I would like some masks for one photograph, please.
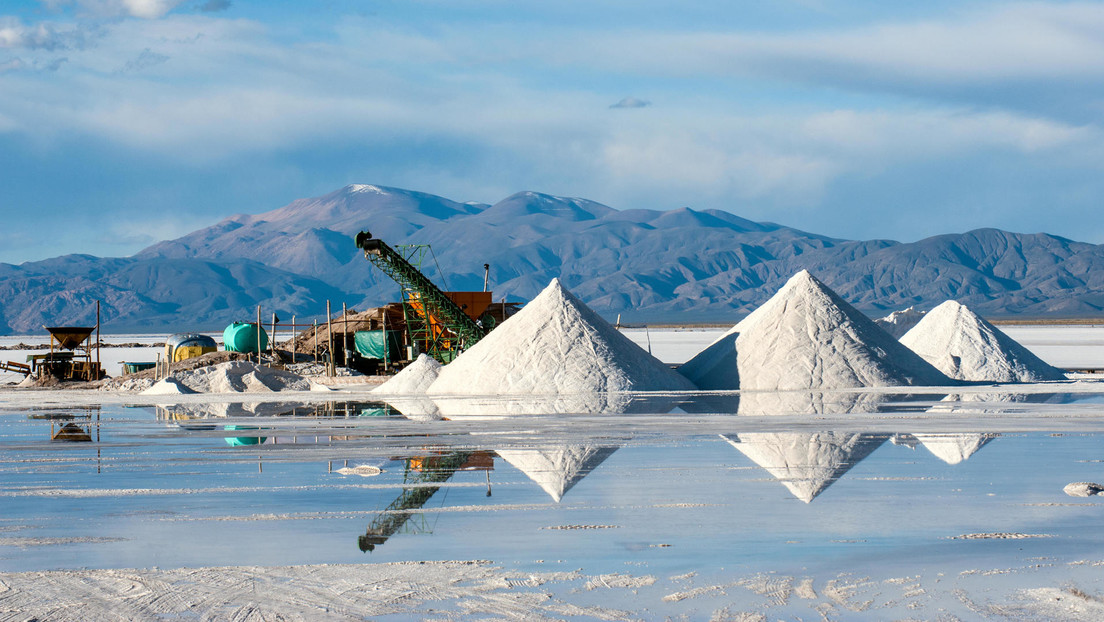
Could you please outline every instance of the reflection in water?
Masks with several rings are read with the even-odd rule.
[[[558,503],[566,493],[616,451],[619,447],[577,446],[561,446],[551,448],[498,450],[497,454],[536,483]]]
[[[684,397],[677,405],[686,412],[701,414],[711,413],[747,416],[803,415],[838,415],[876,413],[905,408],[915,409],[923,407],[918,403],[928,403],[934,396],[860,391],[749,391],[739,393],[733,392],[697,394]]]
[[[402,493],[369,524],[365,533],[358,538],[358,546],[361,551],[368,552],[383,544],[412,518],[418,509],[422,508],[447,480],[458,470],[483,470],[488,472],[488,496],[490,496],[489,473],[493,468],[493,455],[484,451],[462,451],[407,458],[404,474],[404,488]]]
[[[293,402],[192,403],[187,404],[159,405],[155,407],[158,419],[177,421],[216,418],[285,417],[326,417],[330,418],[381,417],[397,416],[401,414],[393,407],[382,401],[347,401],[315,403]]]
[[[922,444],[934,455],[948,464],[954,465],[966,460],[984,446],[999,435],[995,434],[966,433],[952,434],[926,434],[919,433],[911,435]]]
[[[658,393],[640,394],[609,392],[600,393],[511,396],[441,396],[432,398],[441,416],[451,419],[499,419],[505,416],[516,415],[622,414],[668,413],[679,400],[671,394]]]
[[[781,482],[800,500],[809,503],[856,464],[865,458],[889,438],[888,434],[842,433],[824,432],[820,433],[743,433],[722,436],[738,450]]]

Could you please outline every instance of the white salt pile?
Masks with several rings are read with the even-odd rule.
[[[911,306],[906,309],[893,312],[883,318],[875,319],[875,323],[895,338],[899,339],[913,327],[925,316],[926,312],[918,310]]]
[[[420,354],[417,359],[390,379],[372,391],[372,392],[393,395],[424,394],[428,388],[437,378],[442,365],[438,361],[424,354]]]
[[[228,393],[251,392],[301,391],[309,391],[312,385],[308,380],[296,374],[255,364],[247,361],[230,361],[221,364],[184,371],[176,372],[169,377],[196,393]]]
[[[193,394],[196,392],[180,382],[177,378],[169,376],[155,383],[147,389],[140,392],[143,395],[170,395]]]
[[[719,339],[682,366],[678,370],[704,390],[787,390],[954,384],[950,380],[875,324],[805,270],[794,276],[769,300]]]
[[[936,434],[914,433],[914,438],[924,445],[931,453],[944,462],[950,465],[956,465],[966,460],[994,438],[994,434],[967,433],[953,434]]]
[[[695,390],[692,384],[631,341],[565,289],[556,278],[547,288],[519,312],[442,369],[427,393],[437,395],[541,394],[640,391]]]
[[[734,447],[786,486],[794,496],[806,503],[810,502],[855,465],[884,443],[888,436],[856,433],[747,433],[735,435],[721,435]]]
[[[948,300],[931,311],[912,329],[900,339],[902,343],[952,378],[969,381],[992,382],[1034,382],[1065,379],[1065,373],[1049,365],[988,322],[957,302]]]
[[[567,492],[618,449],[616,447],[564,446],[546,449],[524,449],[500,450],[496,452],[501,458],[519,470],[536,483],[558,503]]]

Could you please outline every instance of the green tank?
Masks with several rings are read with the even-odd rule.
[[[248,353],[258,353],[258,329],[260,333],[259,337],[260,349],[265,350],[268,345],[268,336],[264,329],[253,323],[234,322],[224,330],[223,336],[224,350],[228,351]]]

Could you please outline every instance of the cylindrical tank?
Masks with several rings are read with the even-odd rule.
[[[214,339],[205,335],[194,333],[180,333],[169,336],[166,341],[165,356],[167,360],[174,362],[183,360],[217,350],[217,345]]]
[[[268,337],[266,331],[254,323],[235,322],[227,327],[223,334],[224,350],[229,351],[248,353],[258,353],[258,329],[260,333],[260,350],[266,350],[268,343]]]

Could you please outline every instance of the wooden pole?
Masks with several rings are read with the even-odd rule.
[[[273,311],[272,318],[272,334],[270,340],[270,352],[275,356],[277,356],[276,341],[277,319],[278,321],[277,314]]]
[[[256,341],[257,363],[259,365],[261,361],[261,333],[263,329],[261,322],[261,306],[258,304],[256,315],[256,325],[257,329],[256,336]]]
[[[291,322],[291,329],[292,333],[291,344],[289,348],[292,363],[296,363],[296,352],[295,343],[297,338],[296,327],[296,316],[293,314]]]
[[[100,325],[101,319],[100,310],[101,304],[99,300],[97,300],[96,310],[96,380],[100,379],[99,378],[101,361],[100,354],[101,341],[100,334]]]
[[[343,314],[343,335],[342,339],[343,349],[343,360],[345,368],[349,366],[350,356],[348,345],[349,338],[348,331],[348,312],[346,303],[342,302]]]
[[[327,328],[328,336],[329,362],[327,367],[328,375],[331,377],[335,375],[334,362],[334,344],[332,330],[331,305],[329,300],[327,300]]]

